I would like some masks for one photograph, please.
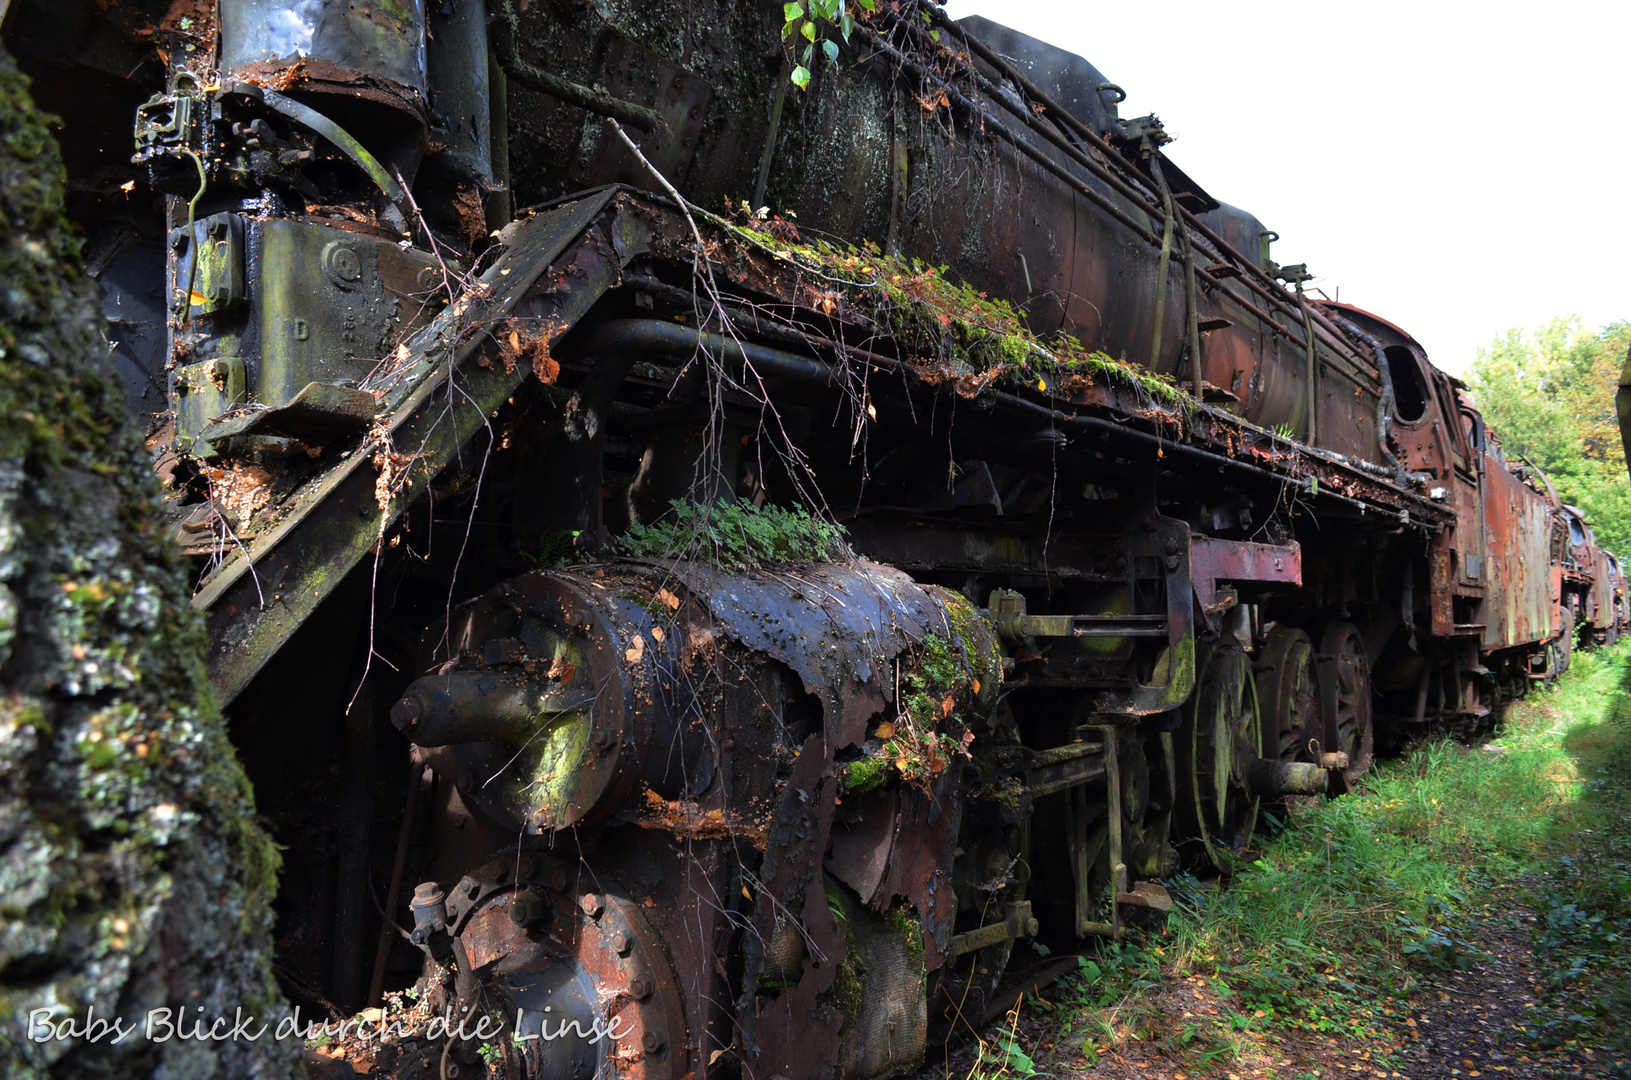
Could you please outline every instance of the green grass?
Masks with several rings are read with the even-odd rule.
[[[1575,1038],[1625,1057],[1631,1044],[1631,960],[1623,938],[1631,929],[1631,762],[1631,641],[1615,648],[1577,655],[1573,669],[1559,686],[1518,703],[1490,750],[1435,742],[1377,769],[1360,793],[1302,810],[1261,844],[1258,859],[1224,886],[1184,878],[1174,890],[1180,902],[1163,930],[1142,945],[1113,950],[1049,993],[1044,1013],[1059,1024],[1057,1043],[1080,1047],[1090,1063],[1096,1048],[1129,1037],[1156,1040],[1201,1068],[1238,1057],[1254,1037],[1272,1042],[1295,1030],[1336,1034],[1373,1046],[1378,1060],[1389,1060],[1407,1000],[1424,970],[1474,966],[1478,957],[1467,932],[1487,914],[1491,886],[1516,885],[1529,890],[1553,991],[1528,1034],[1543,1048]],[[1156,985],[1187,982],[1204,987],[1220,1011],[1176,1026],[1142,1001]]]
[[[1545,852],[1549,857],[1536,876],[1533,910],[1538,914],[1537,955],[1549,994],[1529,1033],[1542,1049],[1576,1039],[1608,1055],[1607,1074],[1619,1078],[1631,1077],[1631,953],[1626,939],[1631,933],[1631,646],[1631,644],[1627,641],[1604,658],[1592,658],[1581,674],[1557,694],[1555,708],[1542,708],[1541,717],[1552,722],[1546,735],[1558,739],[1572,763],[1572,797]]]

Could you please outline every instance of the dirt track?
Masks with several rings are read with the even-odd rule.
[[[1518,889],[1508,887],[1491,896],[1491,915],[1477,926],[1468,943],[1486,956],[1471,969],[1452,973],[1422,970],[1408,1010],[1390,1017],[1375,1039],[1357,1042],[1349,1037],[1281,1027],[1245,1033],[1234,1047],[1183,1045],[1171,1036],[1200,1020],[1226,1015],[1229,1002],[1219,999],[1204,980],[1170,980],[1147,996],[1141,1007],[1149,1012],[1139,1027],[1150,1029],[1153,1037],[1127,1040],[1101,1049],[1091,1065],[1072,1040],[1055,1040],[1059,1021],[1021,1014],[1020,1041],[1035,1060],[1037,1075],[1088,1080],[1257,1080],[1307,1080],[1338,1077],[1437,1080],[1487,1077],[1517,1080],[1612,1076],[1607,1060],[1591,1048],[1567,1044],[1544,1050],[1539,1044],[1561,1039],[1556,1030],[1544,1026],[1543,984],[1551,967],[1533,952],[1532,914]],[[925,1068],[916,1080],[968,1080],[976,1060],[973,1046],[956,1049],[948,1060]],[[1018,1071],[998,1072],[986,1065],[983,1076],[1019,1079]]]

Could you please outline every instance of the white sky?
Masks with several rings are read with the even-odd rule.
[[[979,14],[1079,54],[1129,93],[1121,117],[1156,113],[1177,137],[1167,153],[1214,197],[1248,210],[1281,236],[1273,255],[1282,264],[1307,262],[1321,289],[1391,320],[1416,336],[1439,367],[1460,374],[1482,346],[1512,327],[1532,329],[1560,315],[1579,314],[1590,327],[1631,316],[1631,0],[1463,3],[1446,0],[1366,0],[1361,3],[1164,0],[1160,3],[951,0],[950,15]]]

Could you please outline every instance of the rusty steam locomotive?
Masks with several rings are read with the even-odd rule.
[[[957,1024],[978,1023],[1093,938],[1121,938],[1171,905],[1159,881],[1183,867],[1230,867],[1267,801],[1345,789],[1384,745],[1426,725],[1476,732],[1502,700],[1561,670],[1579,636],[1612,639],[1626,624],[1620,569],[1533,468],[1507,457],[1471,402],[1399,326],[1306,288],[1307,270],[1272,261],[1274,234],[1249,213],[1216,201],[1168,157],[1159,120],[1119,116],[1120,90],[1081,58],[976,17],[957,23],[913,0],[866,11],[806,91],[790,86],[780,4],[718,0],[12,0],[3,38],[63,120],[72,194],[133,411],[144,418],[209,629],[212,675],[264,812],[287,850],[278,907],[278,969],[292,998],[354,1011],[414,982],[440,1003],[501,1015],[514,1034],[488,1069],[513,1077],[867,1078],[902,1072]],[[471,1041],[380,1064],[404,1075],[482,1067]],[[584,1032],[616,1022],[615,1039],[525,1039],[575,1021]],[[814,539],[816,560],[776,556],[792,534]]]

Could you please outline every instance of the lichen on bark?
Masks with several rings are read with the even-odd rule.
[[[285,1009],[267,959],[278,853],[254,816],[252,792],[229,743],[203,669],[203,636],[162,517],[150,463],[124,411],[119,383],[101,334],[95,286],[80,270],[78,244],[63,215],[64,175],[59,149],[11,58],[0,52],[0,1073],[8,1077],[57,1076],[280,1077],[299,1073],[299,1043],[273,1037]],[[151,1009],[185,1010],[189,1018],[250,1015],[272,1026],[256,1041],[157,1041],[141,1037],[33,1041],[27,1037],[31,1010],[46,1008],[81,1020],[93,1006],[97,1016],[140,1023]]]

